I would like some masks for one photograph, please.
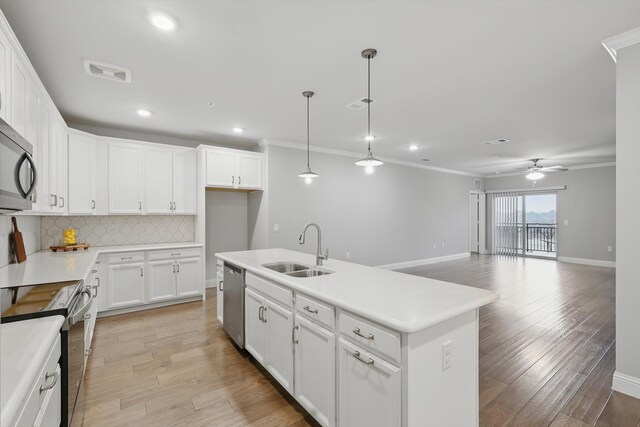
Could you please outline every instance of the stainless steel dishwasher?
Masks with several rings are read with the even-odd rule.
[[[225,262],[224,267],[223,317],[223,329],[235,342],[240,348],[244,348],[244,298],[245,276],[245,270],[232,264]]]

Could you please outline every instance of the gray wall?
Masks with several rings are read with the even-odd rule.
[[[473,177],[387,163],[377,169],[373,175],[366,175],[363,169],[354,165],[355,158],[311,152],[311,167],[321,176],[309,186],[297,176],[306,166],[306,151],[270,145],[268,149],[268,220],[267,241],[269,246],[315,253],[316,245],[315,231],[311,230],[304,247],[298,244],[298,235],[307,222],[317,222],[323,229],[323,249],[329,248],[331,258],[344,259],[349,251],[351,261],[369,265],[380,265],[436,257],[468,251],[468,195],[474,184]],[[273,232],[274,223],[279,225],[279,232]]]
[[[538,187],[566,185],[566,190],[558,191],[557,206],[558,233],[557,238],[558,256],[603,261],[615,261],[615,227],[616,221],[615,180],[616,166],[610,166],[549,173],[541,180],[536,183]],[[531,187],[531,183],[523,175],[484,179],[485,190],[515,189]],[[608,246],[614,247],[612,252],[607,251]],[[490,227],[488,226],[488,243],[490,238]],[[568,225],[564,225],[564,220],[569,220]]]
[[[640,158],[640,43],[618,50],[616,100],[616,109],[617,119],[616,124],[617,186],[617,231],[619,250],[616,273],[616,370],[613,383],[614,389],[630,393],[640,398],[640,353],[640,311],[638,307],[640,300],[640,284],[638,278],[638,263],[640,259],[640,250],[638,244],[640,233],[640,193],[638,187],[640,180],[640,170],[637,163]],[[631,381],[622,381],[617,377],[622,374],[631,377]],[[634,380],[636,385],[632,386]]]
[[[247,193],[241,192],[215,191],[206,191],[205,196],[206,230],[206,264],[207,280],[216,279],[216,258],[214,254],[218,252],[248,250],[247,219],[248,208],[247,203]]]
[[[40,232],[41,226],[41,219],[38,217],[24,216],[16,216],[19,229],[22,233],[25,245],[25,249],[28,255],[40,250],[41,240]],[[14,257],[10,245],[10,235],[12,232],[11,216],[0,214],[0,267],[4,266],[14,261]]]

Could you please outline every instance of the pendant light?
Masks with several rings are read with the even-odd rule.
[[[381,160],[374,158],[371,149],[371,142],[374,138],[371,134],[371,78],[370,65],[371,59],[377,55],[377,51],[374,49],[364,49],[361,54],[367,61],[367,73],[368,77],[367,90],[367,134],[365,139],[368,143],[368,147],[367,156],[354,163],[358,166],[366,167],[366,173],[373,173],[373,169],[375,166],[379,166],[383,164]]]
[[[301,94],[307,99],[307,166],[306,170],[298,175],[300,178],[304,178],[306,183],[309,184],[313,181],[311,180],[320,176],[311,170],[309,161],[310,155],[310,116],[309,109],[310,99],[315,93],[311,91],[306,91]]]

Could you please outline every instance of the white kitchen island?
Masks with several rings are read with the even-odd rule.
[[[323,268],[333,272],[322,276],[297,278],[268,269],[262,265],[279,262],[295,262],[314,266],[315,256],[282,249],[268,249],[215,254],[220,259],[246,269],[245,308],[245,347],[273,376],[321,425],[346,427],[439,426],[478,426],[478,308],[499,299],[494,292],[336,260],[325,261]]]

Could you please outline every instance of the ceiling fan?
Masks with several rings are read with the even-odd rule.
[[[525,178],[532,180],[538,180],[544,177],[546,175],[542,172],[565,171],[569,170],[567,168],[558,165],[549,167],[543,167],[537,164],[541,159],[530,159],[533,163],[533,165],[526,169],[527,174]]]

